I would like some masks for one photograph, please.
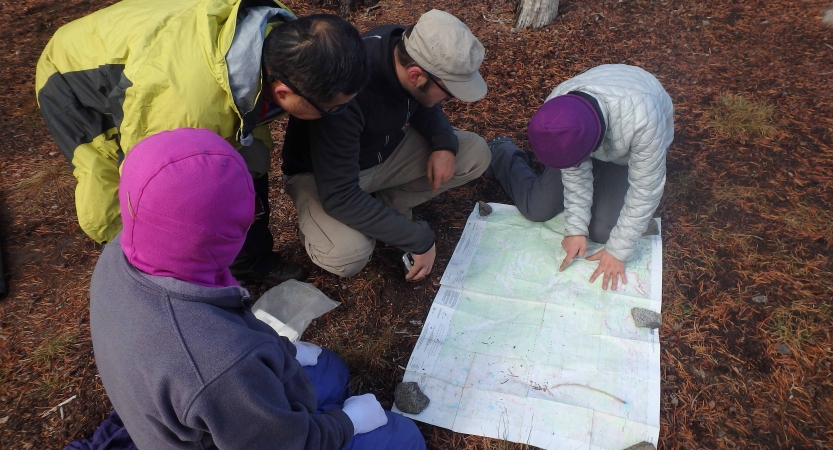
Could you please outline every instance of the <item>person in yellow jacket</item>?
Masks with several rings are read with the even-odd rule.
[[[48,43],[37,65],[36,92],[40,112],[52,137],[71,164],[77,181],[76,208],[81,229],[100,244],[111,240],[122,228],[117,194],[120,166],[126,154],[142,139],[162,131],[185,127],[210,129],[234,145],[242,155],[255,182],[257,217],[231,270],[239,282],[274,285],[291,278],[304,279],[307,270],[273,253],[273,240],[269,229],[268,172],[273,144],[267,123],[287,113],[306,120],[341,112],[369,78],[368,58],[357,29],[337,16],[322,14],[296,19],[290,10],[275,0],[125,0],[62,26]]]

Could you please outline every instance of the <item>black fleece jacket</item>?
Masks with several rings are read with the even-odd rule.
[[[357,231],[408,252],[420,254],[429,250],[434,242],[434,235],[426,223],[412,222],[381,203],[359,187],[359,172],[382,163],[392,154],[404,136],[402,129],[408,123],[429,142],[433,150],[449,150],[457,154],[459,143],[449,122],[439,104],[429,108],[420,105],[402,88],[395,71],[394,48],[406,27],[387,24],[364,33],[363,40],[369,55],[371,71],[370,83],[356,96],[343,113],[310,121],[290,117],[283,148],[283,174],[290,175],[306,172],[314,172],[320,201],[326,213]]]

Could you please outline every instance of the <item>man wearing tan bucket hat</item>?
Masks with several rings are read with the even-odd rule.
[[[431,272],[435,256],[434,235],[427,223],[412,220],[412,208],[447,190],[479,177],[488,167],[491,156],[484,139],[473,133],[453,128],[441,108],[441,101],[455,98],[465,102],[474,102],[486,96],[487,87],[479,71],[485,49],[465,24],[447,12],[432,10],[421,16],[415,26],[385,25],[362,34],[370,61],[371,80],[342,113],[310,121],[290,118],[283,150],[283,168],[285,186],[297,209],[300,236],[312,261],[329,272],[345,277],[357,274],[370,259],[377,239],[413,255],[413,265],[406,275],[407,280],[420,280]]]

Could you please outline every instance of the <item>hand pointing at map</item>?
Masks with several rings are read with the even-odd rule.
[[[568,236],[563,239],[561,244],[566,252],[566,256],[561,265],[559,271],[563,272],[569,264],[576,256],[585,257],[587,236],[579,235],[575,236]]]

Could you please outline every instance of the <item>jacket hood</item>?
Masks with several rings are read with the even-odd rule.
[[[228,268],[242,247],[248,229],[254,218],[254,193],[253,184],[243,159],[233,147],[212,131],[201,129],[181,128],[151,136],[138,143],[124,161],[119,188],[119,200],[124,227],[121,243],[125,256],[131,264],[147,274],[168,277],[209,287],[238,286]]]

